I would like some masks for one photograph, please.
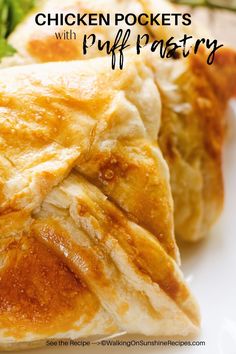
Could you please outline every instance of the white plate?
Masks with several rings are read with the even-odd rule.
[[[205,240],[197,244],[180,247],[182,258],[182,266],[185,276],[201,307],[202,319],[202,330],[198,339],[206,342],[205,346],[172,347],[138,347],[136,346],[127,348],[122,346],[114,347],[92,346],[87,348],[75,347],[77,348],[69,347],[46,348],[29,351],[28,354],[63,354],[67,353],[72,354],[78,353],[89,354],[104,354],[104,352],[111,354],[125,353],[123,354],[137,353],[142,354],[146,353],[151,354],[167,353],[180,354],[202,354],[236,354],[236,241],[236,101],[231,107],[230,111],[228,135],[224,156],[225,184],[226,195],[224,212],[219,222],[212,231],[210,236]],[[141,337],[133,337],[125,336],[118,339],[140,339]]]

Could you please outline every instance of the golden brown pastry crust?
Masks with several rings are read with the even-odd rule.
[[[162,122],[159,139],[161,149],[170,169],[172,191],[175,204],[175,229],[178,236],[185,240],[194,241],[205,236],[222,211],[224,191],[222,169],[222,153],[225,131],[225,113],[227,102],[235,93],[236,63],[236,55],[234,51],[229,49],[221,49],[216,57],[214,64],[210,66],[206,64],[206,54],[202,52],[195,56],[191,56],[187,62],[174,62],[168,74],[174,77],[172,81],[172,96],[165,88],[165,84],[160,84],[163,105]],[[178,75],[174,76],[180,66],[184,69]]]
[[[197,240],[205,236],[219,215],[223,205],[223,189],[221,160],[223,141],[224,117],[227,100],[236,92],[233,86],[235,79],[235,54],[233,50],[225,49],[220,49],[213,65],[206,65],[206,55],[200,51],[197,56],[192,55],[190,58],[171,63],[177,72],[183,67],[182,74],[168,83],[168,74],[166,78],[166,83],[175,87],[178,97],[174,98],[170,97],[163,92],[162,97],[163,104],[162,127],[159,137],[161,148],[171,170],[171,183],[175,206],[175,226],[176,232],[181,239],[192,241]],[[33,23],[33,16],[29,17],[11,37],[10,41],[18,50],[18,54],[4,62],[3,65],[23,64],[27,63],[77,59],[84,59],[81,50],[80,41],[58,41],[54,39],[54,28],[45,28],[41,34]],[[85,13],[93,11],[102,12],[111,12],[118,11],[128,13],[131,6],[133,12],[170,12],[171,5],[165,1],[158,2],[151,0],[145,1],[139,0],[130,2],[124,1],[107,1],[102,0],[96,1],[96,8],[93,8],[95,3],[88,0],[80,0],[77,4],[72,0],[66,5],[66,10],[79,10]],[[155,38],[181,37],[186,31],[186,27],[150,27],[133,26],[132,31],[133,35],[150,33]],[[90,28],[80,27],[77,31],[79,36],[83,35],[86,31],[90,31],[107,40],[114,38],[117,27],[94,27]],[[104,52],[99,52],[95,47],[90,49],[86,58],[104,55]],[[45,1],[45,9],[53,8],[55,0]],[[165,61],[159,61],[159,71],[165,72]],[[65,9],[64,2],[59,2],[57,8]],[[151,128],[151,119],[149,119],[149,133],[156,131]],[[104,163],[109,165],[108,157]],[[177,99],[177,108],[174,107]],[[157,80],[157,85],[162,85]]]
[[[50,336],[57,338],[64,337],[74,338],[80,336],[100,334],[104,335],[124,331],[149,335],[186,335],[196,333],[199,323],[198,308],[186,285],[176,264],[152,235],[131,221],[96,188],[84,179],[73,173],[49,193],[39,210],[28,217],[28,228],[11,237],[1,238],[0,242],[1,250],[0,291],[0,328],[2,347],[6,347],[17,342],[21,345],[26,342],[42,340]]]
[[[156,135],[157,135],[160,110],[159,94],[153,79],[154,74],[149,65],[150,57],[146,61],[131,55],[123,72],[107,70],[109,59],[84,62],[65,63],[49,64],[43,66],[21,67],[2,71],[4,79],[0,80],[1,128],[1,148],[3,159],[1,164],[2,174],[2,188],[0,196],[1,203],[0,208],[3,213],[24,208],[33,210],[38,206],[50,189],[61,181],[74,166],[98,186],[120,207],[128,213],[140,224],[155,234],[170,255],[178,259],[178,252],[174,241],[172,211],[173,205],[168,181],[169,176],[167,167],[156,144],[152,140],[148,131],[148,123],[149,116],[145,111],[147,91],[149,95],[149,104],[155,113]],[[106,82],[110,82],[109,88]]]
[[[179,257],[173,234],[173,205],[170,191],[168,168],[155,141],[159,126],[158,122],[153,133],[153,127],[145,108],[147,103],[143,89],[149,92],[149,108],[156,114],[154,122],[160,120],[159,94],[154,81],[154,62],[147,52],[143,58],[137,58],[130,52],[124,72],[107,70],[109,58],[84,62],[58,63],[19,67],[3,70],[0,80],[0,146],[1,152],[0,245],[1,249],[0,290],[0,332],[2,347],[9,348],[17,342],[21,348],[25,343],[43,341],[50,336],[57,338],[112,334],[121,331],[151,335],[188,335],[197,332],[199,325],[198,308],[186,285],[174,259]]]
[[[6,337],[11,337],[19,341],[26,336],[26,332],[33,332],[40,336],[51,336],[56,333],[67,332],[73,327],[75,322],[80,321],[80,326],[77,324],[77,329],[84,326],[91,321],[99,311],[101,306],[97,299],[89,290],[86,285],[79,280],[70,270],[61,259],[41,242],[40,243],[32,231],[20,237],[1,239],[1,260],[5,259],[1,270],[0,293],[0,329],[4,331]]]

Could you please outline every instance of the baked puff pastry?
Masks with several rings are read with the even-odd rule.
[[[176,264],[153,235],[132,221],[112,203],[107,198],[101,191],[81,177],[72,173],[69,177],[51,191],[44,200],[39,210],[30,216],[19,214],[22,225],[18,225],[16,214],[0,217],[11,217],[12,234],[9,229],[0,240],[1,257],[0,304],[0,348],[5,349],[17,349],[43,345],[47,338],[69,338],[74,339],[82,336],[114,334],[125,331],[129,333],[141,333],[147,335],[183,335],[196,334],[199,324],[198,308],[186,285]]]
[[[222,152],[226,126],[225,113],[229,99],[236,96],[236,57],[235,52],[229,49],[222,49],[216,57],[213,66],[206,65],[206,53],[196,56],[191,56],[187,62],[183,59],[171,63],[166,63],[158,73],[158,81],[162,99],[162,123],[158,141],[161,149],[170,169],[172,191],[175,205],[175,231],[177,236],[188,241],[195,241],[204,238],[222,211],[224,196],[224,189],[222,169]],[[169,78],[168,83],[165,77]]]
[[[224,141],[226,123],[225,116],[228,101],[236,96],[236,51],[225,46],[216,51],[213,65],[206,64],[209,54],[208,50],[200,50],[196,55],[190,54],[188,58],[181,58],[177,60],[161,61],[157,81],[161,93],[162,105],[161,129],[158,136],[158,142],[170,169],[171,184],[175,207],[175,228],[176,236],[187,241],[196,241],[206,236],[222,211],[224,196],[224,191],[222,167],[222,152]],[[174,36],[174,38],[182,38],[186,34],[199,38],[207,35],[195,25],[189,29],[182,26],[172,27],[169,33],[162,28],[161,35],[164,39]],[[149,13],[164,12],[170,6],[166,1],[140,0],[145,11]],[[150,33],[156,38],[160,35],[158,26],[149,26]]]
[[[155,235],[169,254],[178,260],[178,253],[174,238],[172,212],[173,206],[169,184],[169,174],[167,166],[155,142],[160,120],[160,101],[159,92],[154,82],[154,72],[149,63],[150,57],[136,59],[136,55],[130,55],[124,72],[108,70],[109,59],[90,61],[52,64],[14,68],[2,70],[0,82],[0,99],[1,177],[0,211],[4,213],[21,209],[34,210],[38,207],[50,189],[61,181],[73,167],[95,184],[124,211]]]
[[[206,64],[206,54],[203,50],[196,55],[192,55],[187,59],[171,60],[158,60],[158,70],[155,80],[161,92],[162,105],[161,128],[158,137],[159,144],[170,169],[171,185],[175,208],[175,232],[181,238],[188,241],[196,241],[205,236],[221,212],[223,203],[222,149],[225,126],[224,115],[228,100],[235,95],[236,69],[236,56],[233,50],[221,48],[211,66]],[[34,15],[30,15],[16,30],[10,37],[10,42],[18,50],[16,55],[3,61],[2,65],[6,66],[27,63],[77,59],[82,59],[104,55],[105,52],[99,52],[95,47],[90,49],[86,57],[81,54],[81,40],[75,41],[57,41],[54,34],[56,29],[51,26],[41,30],[34,24]],[[116,12],[127,13],[131,12],[142,13],[174,12],[171,5],[165,1],[144,0],[120,1],[116,0],[110,1],[99,0],[95,2],[89,0],[71,1],[67,3],[49,0],[39,9],[45,12],[50,12],[54,9],[84,13],[96,12],[101,13]],[[150,34],[152,38],[161,39],[166,39],[172,36],[179,38],[186,32],[186,28],[181,27],[141,26],[132,26],[132,36],[130,44],[138,34]],[[112,26],[95,27],[81,26],[74,28],[80,40],[85,33],[94,33],[103,40],[113,40],[118,27]],[[145,123],[149,133],[153,136],[156,131],[151,129],[151,121],[155,116],[147,103],[144,109],[149,114],[149,118]]]
[[[56,63],[18,67],[2,70],[0,80],[0,148],[1,152],[0,225],[0,331],[1,347],[5,349],[16,349],[44,344],[47,338],[77,338],[82,336],[111,334],[124,331],[149,335],[183,335],[196,334],[199,326],[199,316],[198,307],[189,290],[177,265],[178,253],[173,234],[173,206],[169,182],[168,168],[155,141],[160,125],[160,97],[155,81],[155,62],[149,54],[139,57],[130,53],[124,70],[108,70],[109,58],[67,63]],[[154,119],[150,121],[149,110],[155,114]],[[147,91],[149,111],[144,109],[147,105]]]

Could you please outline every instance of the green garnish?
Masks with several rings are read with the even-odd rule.
[[[173,2],[177,4],[183,5],[187,5],[193,7],[204,7],[212,9],[218,9],[231,11],[235,12],[236,10],[236,0],[170,0]]]
[[[14,29],[16,25],[20,23],[24,17],[30,10],[34,5],[34,0],[0,0],[0,59],[6,56],[10,56],[15,53],[15,49],[7,42],[7,38]]]
[[[1,59],[2,58],[8,56],[12,56],[16,51],[7,41],[6,39],[2,38],[0,40],[0,61]]]

